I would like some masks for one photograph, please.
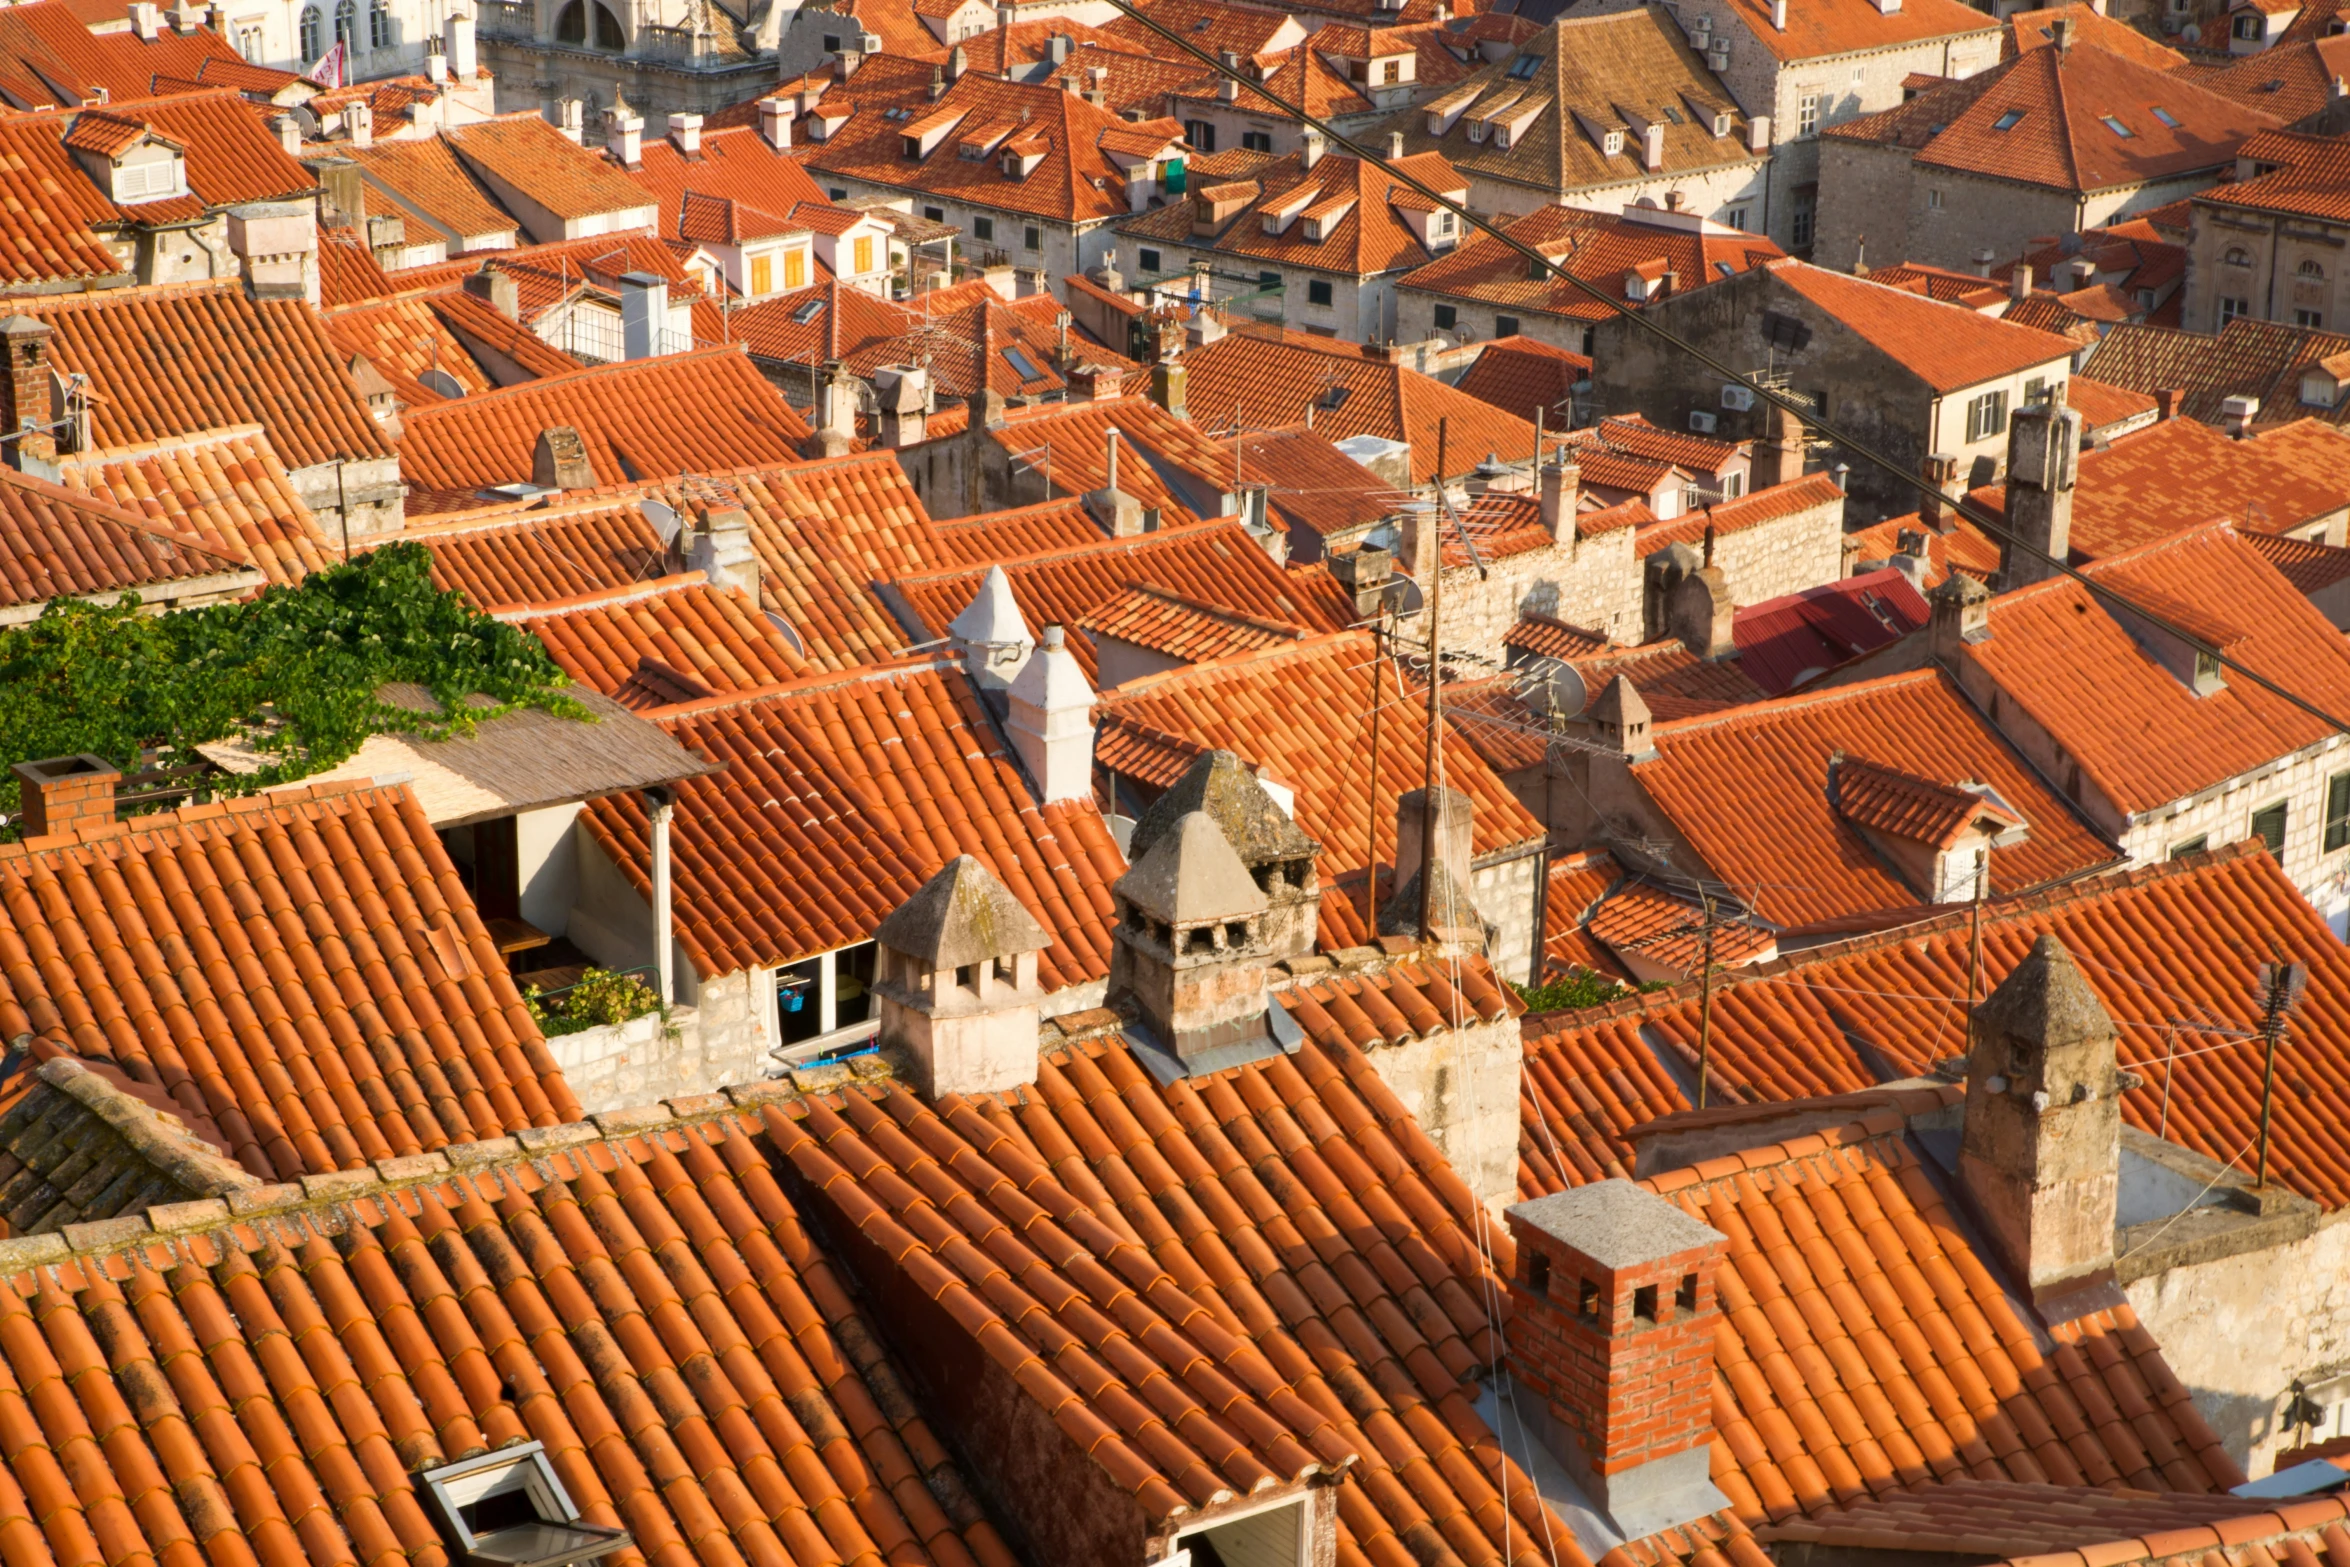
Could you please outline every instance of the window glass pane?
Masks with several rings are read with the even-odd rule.
[[[2286,802],[2279,802],[2252,814],[2251,822],[2252,834],[2261,839],[2272,855],[2281,857],[2285,845],[2287,814]]]

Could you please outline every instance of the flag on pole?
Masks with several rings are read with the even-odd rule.
[[[345,85],[346,42],[339,37],[334,44],[305,74],[314,83],[324,88],[335,89]]]

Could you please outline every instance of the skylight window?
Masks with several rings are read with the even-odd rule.
[[[2116,135],[2125,139],[2133,139],[2135,133],[2116,117],[2111,115],[2100,116],[2101,122]]]
[[[2152,106],[2149,111],[2156,119],[2164,125],[2171,128],[2178,128],[2181,122],[2161,106]]]
[[[1511,78],[1521,80],[1531,78],[1539,68],[1541,56],[1529,53],[1520,55],[1512,64],[1508,73]]]
[[[818,295],[804,302],[792,312],[795,323],[805,325],[814,320],[822,311],[825,303],[822,296]]]
[[[1335,385],[1326,389],[1315,405],[1323,411],[1333,411],[1343,406],[1351,393],[1351,386]]]
[[[630,1532],[584,1523],[539,1443],[534,1441],[425,1471],[420,1478],[435,1507],[439,1527],[460,1561],[504,1567],[555,1567],[559,1564],[583,1564],[630,1546]]]
[[[1003,352],[1005,359],[1024,383],[1042,378],[1042,372],[1026,355],[1020,348],[1008,347]]]
[[[1992,129],[2003,132],[2010,130],[2024,118],[2024,110],[2012,109],[2003,113],[1994,123]]]

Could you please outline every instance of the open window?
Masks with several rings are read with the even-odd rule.
[[[1309,1495],[1293,1495],[1262,1507],[1181,1533],[1174,1543],[1178,1561],[1188,1556],[1189,1567],[1305,1567],[1313,1561],[1313,1506]]]
[[[420,1477],[434,1505],[435,1519],[458,1561],[476,1567],[562,1567],[594,1561],[631,1544],[629,1531],[584,1523],[539,1443],[534,1440],[426,1471]]]

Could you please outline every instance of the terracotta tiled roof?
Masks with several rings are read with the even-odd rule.
[[[2332,81],[2350,71],[2350,48],[2341,35],[2293,39],[2236,61],[2200,79],[2212,91],[2241,100],[2287,124],[2303,122],[2326,108]]]
[[[1184,355],[1188,371],[1187,403],[1193,420],[1207,428],[1297,420],[1312,408],[1311,427],[1333,442],[1364,433],[1410,442],[1413,482],[1423,485],[1435,477],[1439,422],[1450,420],[1449,478],[1470,472],[1489,453],[1532,454],[1535,436],[1532,424],[1404,366],[1355,354],[1317,350],[1240,331]]]
[[[2221,422],[2224,399],[2239,394],[2256,397],[2264,410],[2297,418],[2314,415],[2336,425],[2350,420],[2350,399],[2330,411],[2307,409],[2298,402],[2303,371],[2323,360],[2350,350],[2350,336],[2238,317],[2213,336],[2140,324],[2114,326],[2092,351],[2082,370],[2107,383],[2154,395],[2173,388],[2184,392],[2182,413],[2205,423]]]
[[[0,968],[0,1024],[11,1038],[31,1034],[36,1055],[66,1053],[113,1064],[221,1128],[236,1159],[255,1175],[282,1181],[578,1118],[579,1111],[438,839],[407,789],[296,790],[142,818],[81,839],[47,838],[0,848],[0,928],[14,957]],[[88,984],[68,954],[113,952],[137,981]]]
[[[1604,445],[1608,449],[1671,463],[1699,476],[1717,473],[1732,465],[1749,448],[1746,442],[1718,439],[1658,427],[1636,413],[1604,418],[1589,429],[1588,439]]]
[[[655,205],[641,189],[599,157],[567,138],[537,110],[528,110],[445,130],[439,133],[476,175],[491,183],[521,193],[559,219],[568,221],[635,212]]]
[[[2107,384],[2076,373],[2066,385],[2066,403],[2082,414],[2084,441],[2110,438],[2118,433],[2116,427],[2135,422],[2142,424],[2158,412],[2159,402],[2151,395]]]
[[[828,277],[808,287],[727,311],[726,335],[747,345],[756,357],[815,364],[848,358],[882,341],[902,338],[919,319],[908,308]]]
[[[1984,794],[1848,755],[1834,762],[1830,783],[1831,801],[1838,814],[1857,825],[1946,850],[1987,820],[1998,822],[1995,833],[2025,824],[1999,802]]]
[[[1295,791],[1297,822],[1323,846],[1322,875],[1332,878],[1365,865],[1365,793],[1374,646],[1366,633],[1348,631],[1145,677],[1099,697],[1097,757],[1103,766],[1154,788],[1170,786],[1201,750],[1228,748]],[[1502,853],[1540,837],[1542,828],[1472,749],[1449,748],[1447,784],[1475,802],[1473,849],[1480,856]],[[1381,864],[1393,863],[1394,798],[1420,785],[1421,753],[1408,744],[1388,744],[1381,750],[1376,849]],[[1380,688],[1389,702],[1398,694],[1391,675]]]
[[[1664,125],[1663,168],[1674,178],[1694,177],[1761,160],[1749,147],[1746,118],[1669,16],[1645,10],[1561,19],[1522,46],[1481,67],[1451,91],[1394,117],[1389,128],[1403,132],[1407,152],[1442,152],[1463,174],[1509,182],[1556,201],[1573,192],[1633,185],[1645,166],[1642,136],[1628,133],[1612,155],[1605,148],[1607,132],[1628,129],[1627,111],[1651,116]],[[1496,136],[1472,142],[1468,126],[1504,109],[1534,112],[1503,144]],[[1729,134],[1716,138],[1711,121],[1716,111],[1730,115]],[[1527,76],[1514,74],[1527,56],[1538,62]],[[1443,136],[1430,135],[1431,119],[1446,125]],[[1663,120],[1664,106],[1672,106],[1677,123]]]
[[[100,498],[8,470],[0,470],[0,608],[26,610],[55,598],[114,594],[126,590],[145,590],[144,597],[169,599],[175,592],[225,593],[261,580],[242,551],[146,519]]]
[[[893,335],[843,347],[840,356],[851,369],[869,378],[883,365],[928,361],[937,393],[943,398],[970,398],[986,386],[1005,397],[1048,398],[1069,390],[1069,374],[1081,364],[1105,366],[1135,377],[1140,367],[1114,352],[1073,342],[1058,331],[1059,303],[1048,294],[1035,296],[1035,304],[1007,302],[983,281],[933,291],[898,309],[904,324]],[[1077,352],[1065,365],[1056,354],[1065,344]]]
[[[2328,727],[2248,680],[2229,676],[2220,690],[2198,697],[2153,658],[2085,588],[2065,578],[1994,599],[1990,612],[1991,638],[1969,649],[2016,707],[2046,729],[2078,769],[2084,783],[2126,814],[2147,811],[2273,761],[2326,737]],[[2350,646],[2316,608],[2226,525],[2220,524],[2090,565],[2092,579],[2116,592],[2222,618],[2239,630],[2230,655],[2325,708],[2350,706]],[[2001,793],[2025,812],[2040,837],[2038,815],[2002,785]]]
[[[2240,954],[2287,950],[2310,965],[2310,981],[2295,1022],[2296,1039],[2329,1040],[2350,1024],[2350,951],[2328,939],[2321,919],[2256,840],[1985,906],[1981,993],[1993,989],[2045,933],[2058,935],[2119,1027],[2120,1060],[2152,1085],[2122,1096],[2124,1120],[2222,1162],[2240,1156],[2257,1130],[2263,1057],[2256,1047],[2258,1014]],[[1950,999],[1966,995],[1972,948],[1969,910],[1923,911],[1900,928],[1820,947],[1717,985],[1712,1005],[1711,1063],[1727,1103],[1777,1100],[1873,1088],[1884,1072],[1916,1076],[1965,1045],[1964,1019]],[[2333,1209],[2350,1205],[2350,1165],[2335,1130],[2350,1107],[2350,1057],[2330,1048],[2296,1052],[2279,1079],[2271,1162],[2284,1184]],[[1693,1067],[1698,1037],[1697,986],[1691,984],[1610,1006],[1605,1014],[1564,1014],[1562,1026],[1633,1037],[1644,1031]],[[2203,995],[2211,1028],[2172,1028],[2180,995]],[[2160,1093],[2161,1064],[2174,1039],[2173,1090],[2165,1118]]]
[[[2345,170],[2350,168],[2342,147],[2331,138],[2279,131],[2245,140],[2237,152],[2261,171],[2251,178],[2197,193],[2199,199],[2219,205],[2337,220],[2350,212],[2350,201],[2341,193]]]
[[[2226,1525],[2228,1541],[2238,1549],[2300,1529],[2309,1535],[2302,1543],[2312,1552],[2325,1548],[2316,1531],[2341,1522],[2347,1508],[2340,1498],[2319,1496],[2293,1502],[2214,1494],[2156,1493],[1983,1480],[1962,1476],[1929,1486],[1888,1493],[1768,1527],[1771,1540],[1829,1545],[1857,1540],[1865,1530],[1879,1550],[1891,1541],[1988,1557],[2021,1557],[2078,1567],[2093,1546],[2100,1561],[2158,1560],[2192,1549],[2197,1559],[2221,1541],[2210,1527]],[[2271,1560],[2300,1559],[2272,1548]],[[2125,1542],[2141,1547],[2127,1554]]]
[[[329,309],[382,297],[395,291],[395,287],[376,261],[363,239],[351,230],[321,227],[319,234],[319,266],[323,307]]]
[[[1739,233],[1709,223],[1702,232],[1641,222],[1637,218],[1549,205],[1505,227],[1505,235],[1533,247],[1612,299],[1624,299],[1626,270],[1658,264],[1675,279],[1670,292],[1687,292],[1783,255],[1766,236]],[[1572,283],[1553,278],[1529,279],[1526,259],[1497,238],[1481,233],[1450,253],[1421,266],[1401,280],[1400,287],[1494,308],[1510,314],[1534,313],[1590,320],[1609,319],[1611,308]],[[1491,356],[1504,340],[1495,340],[1479,357]]]
[[[1921,527],[1919,516],[1912,512],[1847,534],[1847,539],[1860,562],[1888,560],[1900,550],[1900,534],[1908,530],[1925,535],[1927,567],[1919,585],[1927,590],[1940,584],[1953,569],[1988,584],[2000,569],[2001,545],[1972,523],[1960,518],[1948,535]]]
[[[715,587],[698,571],[547,604],[501,610],[498,618],[527,628],[545,643],[559,665],[576,681],[639,711],[680,701],[769,686],[811,673],[811,666],[742,594]]]
[[[1744,674],[1774,697],[1924,627],[1930,616],[1925,600],[1902,572],[1888,568],[1842,579],[1738,609],[1733,618],[1733,634]]]
[[[587,1123],[525,1148],[492,1144],[489,1162],[378,1165],[331,1198],[283,1185],[244,1194],[233,1226],[220,1208],[167,1210],[184,1228],[160,1232],[138,1215],[80,1239],[55,1272],[19,1254],[1,1293],[13,1414],[37,1440],[9,1456],[10,1491],[47,1499],[46,1533],[96,1554],[103,1539],[132,1560],[203,1554],[203,1543],[263,1563],[444,1557],[418,1470],[535,1438],[585,1520],[634,1535],[630,1555],[656,1562],[900,1561],[910,1567],[1010,1567],[1016,1559],[984,1519],[953,1459],[906,1399],[906,1376],[785,1193],[753,1112],[680,1099],[690,1118],[657,1108],[609,1138]],[[24,1550],[43,1560],[44,1530],[18,1513],[11,1530]],[[111,1413],[91,1418],[57,1399],[71,1386]]]
[[[1783,62],[1803,62],[1933,40],[1955,40],[1970,33],[1989,33],[1999,22],[1955,0],[1932,0],[1923,6],[1905,2],[1892,13],[1881,12],[1868,0],[1831,0],[1801,9],[1789,5],[1783,27],[1774,25],[1774,14],[1767,0],[1731,0],[1729,9],[1740,18],[1746,33]]]
[[[1518,675],[1503,675],[1481,680],[1459,681],[1448,684],[1443,711],[1453,730],[1498,773],[1504,776],[1542,766],[1548,754],[1551,736],[1548,724],[1527,702]]]
[[[114,125],[134,125],[184,149],[187,186],[206,208],[216,209],[247,202],[305,197],[317,188],[316,177],[283,150],[276,138],[254,118],[249,106],[233,90],[208,89],[172,96],[115,100],[101,114]],[[93,113],[86,109],[71,115],[60,113],[38,117],[66,144]],[[117,209],[125,222],[138,223],[153,208],[143,205]],[[60,160],[59,177],[71,166]]]
[[[1649,707],[1655,721],[1697,716],[1764,700],[1767,694],[1747,673],[1739,660],[1709,661],[1698,657],[1677,639],[1669,638],[1631,648],[1608,648],[1590,655],[1565,655],[1584,682],[1588,700],[1594,700],[1618,674],[1631,681]]]
[[[2084,40],[2065,49],[2035,48],[1963,81],[1931,89],[1896,108],[1854,119],[1821,132],[1830,138],[1906,146],[1919,166],[1947,168],[2078,193],[2167,179],[2230,164],[2246,137],[2278,125],[2276,116],[2201,86],[2185,72],[2165,70]]]
[[[639,168],[619,172],[659,203],[659,232],[667,236],[678,233],[686,193],[747,203],[770,214],[785,215],[802,202],[828,206],[825,194],[796,159],[771,147],[755,127],[703,130],[700,159],[689,163],[666,136],[645,135],[641,143]]]
[[[2098,324],[2074,309],[2068,297],[2042,291],[2012,303],[1995,317],[2011,325],[2025,327],[2066,337],[2077,347],[2090,347],[2097,341],[2100,329]]]
[[[9,115],[0,124],[0,199],[0,280],[12,285],[73,280],[125,279],[127,269],[93,232],[119,213],[95,183],[59,148],[58,127],[43,117]]]
[[[1610,645],[1604,634],[1583,629],[1544,615],[1522,614],[1504,635],[1503,646],[1513,652],[1544,658],[1569,659],[1606,651]]]
[[[1839,749],[1945,783],[1973,780],[1992,786],[2030,825],[2028,840],[2000,851],[2002,884],[2026,888],[2109,864],[2118,857],[2024,761],[1939,671],[1926,669],[1714,715],[1655,724],[1650,733],[1658,756],[1633,765],[1632,776],[1718,879],[1754,891],[1751,901],[1761,914],[1782,925],[1913,904],[1918,898],[1835,813],[1827,795],[1828,759]]]
[[[1865,274],[1870,280],[1883,286],[1899,288],[1947,303],[1960,304],[1976,310],[2005,303],[2009,298],[2009,289],[1984,277],[1918,263],[1906,262],[1898,265],[1868,268]]]
[[[1744,1519],[1779,1518],[1945,1477],[1979,1477],[2209,1493],[2241,1483],[2240,1473],[2126,1302],[2037,1334],[1959,1229],[1939,1178],[1907,1141],[1899,1112],[1883,1111],[1808,1139],[1710,1160],[1644,1183],[1730,1239],[1718,1280],[1724,1310],[1716,1353],[1715,1480]],[[1818,1301],[1825,1309],[1806,1315],[1796,1302]]]
[[[402,473],[413,486],[429,490],[464,491],[530,480],[535,443],[545,428],[565,425],[579,431],[597,479],[608,485],[639,477],[737,467],[749,461],[791,462],[810,433],[806,424],[738,347],[718,347],[577,371],[408,412],[401,444]]]
[[[1334,448],[1327,434],[1299,425],[1255,429],[1239,437],[1242,483],[1268,485],[1268,503],[1273,515],[1293,529],[1302,527],[1323,538],[1369,528],[1393,513],[1396,500],[1373,474]]]
[[[1051,487],[1065,494],[1086,495],[1108,484],[1108,431],[1118,429],[1123,448],[1118,487],[1144,507],[1162,511],[1162,526],[1176,526],[1220,515],[1231,469],[1231,453],[1205,434],[1208,426],[1194,402],[1192,419],[1179,419],[1145,398],[1124,396],[1105,402],[1066,402],[1009,410],[1003,427],[991,432],[994,441],[1042,474],[1049,471]],[[1139,443],[1156,461],[1139,461],[1133,447]],[[1177,475],[1181,491],[1161,471],[1162,464]],[[1035,454],[1039,447],[1049,450],[1049,459]]]
[[[1120,232],[1146,239],[1164,239],[1230,259],[1232,263],[1265,261],[1359,277],[1420,267],[1432,257],[1390,199],[1408,195],[1414,204],[1423,201],[1379,164],[1331,152],[1307,170],[1299,153],[1267,162],[1252,175],[1257,197],[1227,216],[1212,235],[1199,233],[1197,202],[1173,203],[1120,224]],[[1436,189],[1465,200],[1468,185],[1439,155],[1421,154],[1401,160],[1394,167]],[[1309,216],[1335,212],[1349,203],[1317,239],[1308,234]],[[1303,203],[1279,234],[1266,233],[1267,216],[1291,212]],[[1296,67],[1286,66],[1273,79],[1274,90]]]
[[[367,149],[340,146],[337,155],[357,161],[366,180],[387,195],[410,219],[421,219],[443,234],[462,241],[493,242],[500,236],[519,236],[523,232],[520,220],[491,197],[442,134],[426,138],[376,141]],[[574,155],[587,156],[574,147]]]
[[[1298,625],[1316,633],[1345,626],[1354,620],[1353,602],[1326,573],[1290,572],[1274,564],[1235,521],[1090,543],[1002,562],[1031,637],[1053,624],[1073,626],[1139,583],[1150,583],[1194,600],[1269,622]],[[908,606],[929,636],[941,636],[977,595],[989,568],[973,566],[895,580],[889,594]],[[1090,679],[1097,673],[1091,644],[1076,638],[1069,646]]]
[[[67,297],[20,297],[8,301],[10,310],[34,316],[53,328],[52,356],[58,367],[90,377],[93,438],[100,447],[123,446],[245,423],[261,423],[280,458],[294,470],[336,460],[364,460],[390,456],[390,447],[354,388],[315,311],[300,301],[248,300],[237,278]]]
[[[1227,49],[1251,60],[1274,45],[1291,20],[1284,13],[1220,4],[1212,0],[1156,0],[1142,8],[1153,22],[1182,34],[1207,54],[1218,56]],[[1107,22],[1100,31],[1106,36],[1155,53],[1168,49],[1163,39],[1133,19],[1120,15]]]
[[[943,553],[942,563],[975,567],[1095,542],[1106,536],[1077,499],[1064,499],[931,524]]]
[[[297,493],[261,426],[244,425],[125,447],[69,455],[59,459],[60,479],[67,487],[96,496],[163,529],[197,538],[258,568],[271,583],[290,585],[333,562],[332,547]]]
[[[1686,973],[1700,973],[1705,963],[1707,912],[1691,897],[1647,882],[1633,881],[1613,892],[1591,912],[1585,924],[1589,935],[1622,956],[1635,954],[1654,963]],[[1717,909],[1712,960],[1718,970],[1738,967],[1775,953],[1776,936],[1766,928],[1738,917],[1734,909]]]
[[[727,772],[683,782],[673,823],[677,939],[703,976],[784,964],[871,938],[876,926],[949,860],[965,852],[980,858],[1055,938],[1040,956],[1040,972],[1049,990],[1099,978],[1107,972],[1112,905],[1107,889],[1125,865],[1091,801],[1038,805],[957,665],[940,659],[811,678],[760,693],[725,696],[650,713],[677,742],[727,764]],[[592,801],[582,819],[639,892],[650,896],[650,851],[642,802],[634,796]]]
[[[1103,150],[1103,137],[1132,138],[1137,127],[1055,86],[1004,81],[966,73],[934,105],[928,95],[927,67],[890,76],[875,70],[873,62],[825,95],[827,109],[838,99],[857,104],[857,113],[805,156],[809,169],[964,202],[986,210],[1032,214],[1065,222],[1087,222],[1128,213],[1125,175]],[[1043,159],[1025,178],[1005,178],[994,157],[974,161],[960,156],[953,136],[946,137],[919,163],[902,153],[905,129],[912,117],[957,113],[975,124],[988,119],[1020,121],[1025,111]],[[1161,145],[1180,142],[1181,129],[1170,122],[1149,122],[1169,127]],[[888,118],[889,110],[907,110],[909,119]]]
[[[1783,261],[1769,264],[1775,279],[1845,326],[1938,392],[1949,392],[2069,358],[2076,346],[2063,338],[1804,263]]]
[[[1539,409],[1547,424],[1569,410],[1573,386],[1590,378],[1592,367],[1591,359],[1520,335],[1489,340],[1454,384],[1457,390],[1530,423]]]
[[[2065,0],[2055,6],[2012,13],[2006,19],[2008,34],[2003,41],[2003,52],[2007,57],[2054,44],[2053,21],[2061,16],[2068,23],[2074,44],[2087,43],[2124,56],[2155,70],[2174,70],[2189,63],[2187,56],[2161,43],[2126,23],[2077,0]],[[2213,86],[2214,72],[2199,78],[2202,85]]]
[[[1244,614],[1183,596],[1146,582],[1135,585],[1082,618],[1076,626],[1098,645],[1107,638],[1154,651],[1184,664],[1302,640],[1308,633],[1297,626]]]
[[[1699,543],[1710,525],[1719,538],[1809,509],[1835,505],[1842,495],[1830,474],[1816,472],[1785,483],[1756,490],[1734,500],[1682,513],[1677,517],[1640,523],[1635,542],[1635,552],[1642,559],[1675,543]],[[1593,528],[1593,514],[1586,513],[1578,525],[1587,530]]]
[[[360,355],[393,385],[405,405],[412,407],[443,401],[450,394],[426,388],[417,378],[434,369],[456,381],[461,396],[489,391],[496,385],[439,319],[428,296],[412,294],[396,298],[375,300],[323,313],[327,333],[344,356]],[[566,361],[569,369],[583,368],[575,361]]]
[[[1586,919],[1622,877],[1621,871],[1607,850],[1590,850],[1552,858],[1545,897],[1544,976],[1554,977],[1582,970],[1619,980],[1627,976],[1619,961],[1586,930]],[[1549,1091],[1532,1101],[1565,1104],[1576,1098],[1557,1085],[1545,1085]],[[1528,1065],[1534,1067],[1537,1026],[1531,1022],[1525,1031],[1529,1048]],[[1659,1078],[1666,1088],[1666,1104],[1677,1108],[1677,1098],[1659,1072]],[[1579,1103],[1571,1114],[1591,1108]],[[1580,1077],[1585,1074],[1579,1068],[1568,1075]],[[1629,1157],[1621,1173],[1629,1175]]]
[[[2245,534],[2245,541],[2297,589],[2307,595],[2312,595],[2350,576],[2350,550],[2311,541],[2264,534]]]
[[[119,103],[148,96],[155,75],[198,79],[210,59],[235,56],[229,44],[207,26],[183,35],[170,27],[143,41],[131,30],[95,35],[72,4],[38,3],[9,8],[9,15],[0,19],[0,71],[18,108],[38,109],[95,100]],[[124,8],[116,8],[113,19],[120,20]]]
[[[940,1303],[1156,1519],[1220,1490],[1244,1495],[1259,1476],[1289,1477],[1359,1455],[1337,1486],[1338,1558],[1349,1562],[1502,1561],[1502,1541],[1550,1540],[1562,1567],[1588,1567],[1571,1535],[1469,1405],[1473,1372],[1497,1353],[1485,1292],[1510,1253],[1506,1236],[1484,1243],[1473,1199],[1363,1056],[1373,1044],[1441,1035],[1449,1018],[1507,1018],[1503,990],[1480,963],[1462,969],[1458,985],[1418,964],[1286,987],[1280,993],[1307,1037],[1295,1055],[1164,1088],[1114,1035],[1048,1053],[1032,1090],[928,1107],[896,1088],[781,1106],[768,1117],[773,1144],[898,1276],[929,1279]],[[1047,1217],[1014,1236],[996,1210],[1001,1198],[934,1200],[933,1172],[1003,1166]],[[1092,1218],[1078,1191],[1133,1192],[1119,1210],[1154,1242]],[[1376,1388],[1375,1402],[1341,1392]]]
[[[667,573],[669,558],[660,538],[633,503],[593,498],[541,509],[505,503],[449,514],[428,525],[412,525],[397,537],[424,546],[433,556],[432,576],[436,587],[464,593],[478,607],[552,603],[601,590],[631,586]]]

